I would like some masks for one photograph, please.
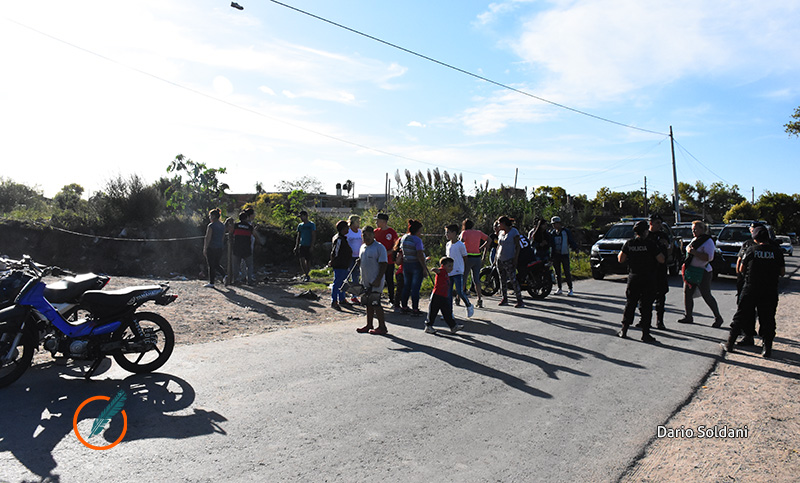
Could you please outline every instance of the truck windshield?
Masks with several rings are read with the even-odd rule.
[[[720,241],[729,241],[736,242],[745,241],[751,238],[751,235],[748,227],[738,227],[728,226],[723,229],[720,233],[718,239]]]

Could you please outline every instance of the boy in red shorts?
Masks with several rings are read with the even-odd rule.
[[[425,332],[431,334],[436,334],[433,324],[440,310],[443,318],[450,328],[450,332],[454,334],[463,329],[463,325],[457,324],[453,318],[450,286],[448,273],[453,270],[454,259],[447,257],[440,258],[440,267],[433,269],[436,274],[434,288],[431,295],[429,306],[428,315],[425,325]]]

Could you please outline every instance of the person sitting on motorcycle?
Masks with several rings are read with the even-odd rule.
[[[547,229],[547,224],[542,218],[536,217],[534,221],[534,227],[529,233],[528,237],[534,253],[535,260],[547,261],[550,257],[550,240]]]

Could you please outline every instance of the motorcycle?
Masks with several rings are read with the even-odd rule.
[[[544,299],[550,294],[555,283],[555,275],[552,268],[552,262],[549,260],[533,260],[523,270],[517,269],[517,278],[521,290],[527,291],[530,296],[535,299]],[[500,275],[496,264],[481,269],[480,273],[481,287],[482,294],[486,296],[493,296],[500,288]]]
[[[66,273],[57,267],[40,267],[26,256],[22,259],[26,266],[20,275],[25,282],[14,298],[13,305],[0,310],[0,387],[7,386],[22,376],[32,362],[33,353],[40,345],[56,359],[58,353],[64,358],[94,361],[84,377],[89,379],[107,356],[111,356],[125,370],[136,373],[152,372],[167,362],[174,348],[174,333],[168,321],[156,313],[137,311],[146,303],[152,301],[157,305],[169,305],[178,295],[166,294],[170,287],[166,284],[131,287],[112,291],[88,290],[81,296],[79,306],[88,316],[68,322],[45,297],[46,286],[41,279],[49,275],[60,275]]]
[[[106,275],[98,275],[93,273],[75,274],[64,270],[60,270],[67,276],[61,280],[46,285],[44,292],[45,297],[63,317],[69,321],[76,321],[81,310],[80,303],[80,298],[85,291],[92,290],[101,290],[109,283],[110,277]],[[0,308],[4,308],[14,303],[14,297],[9,294],[16,294],[28,279],[22,270],[25,268],[25,263],[20,260],[1,258],[0,263],[0,301]],[[36,264],[37,268],[42,269],[47,268],[42,265]]]

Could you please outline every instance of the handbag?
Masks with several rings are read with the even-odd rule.
[[[704,267],[700,267],[684,264],[683,271],[683,277],[684,281],[692,285],[699,285],[702,281],[704,275],[706,271]]]

